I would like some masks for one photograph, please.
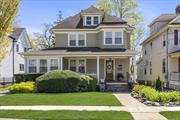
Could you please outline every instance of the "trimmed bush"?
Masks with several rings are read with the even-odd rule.
[[[97,90],[96,89],[96,79],[90,76],[85,75],[81,75],[81,74],[71,71],[67,70],[62,71],[58,70],[54,70],[44,74],[36,79],[37,83],[37,86],[38,92],[53,93],[59,93],[76,92],[93,91]]]
[[[171,91],[173,92],[160,92],[159,94],[160,102],[165,103],[179,101],[180,99],[180,92],[176,91]]]
[[[37,89],[35,82],[20,82],[22,83],[17,83],[10,86],[6,88],[3,89],[5,90],[9,90],[11,94],[12,93],[34,93],[38,90]]]
[[[159,76],[158,77],[156,80],[155,87],[156,90],[161,91],[162,91],[162,83]]]
[[[136,91],[134,92],[139,93],[142,89],[146,87],[147,86],[141,85],[136,85],[133,87],[133,91]]]
[[[16,83],[24,82],[29,81],[35,81],[36,78],[42,75],[42,73],[26,73],[22,74],[15,74],[15,77]]]

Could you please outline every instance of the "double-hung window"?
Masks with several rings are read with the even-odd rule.
[[[99,17],[98,16],[94,16],[93,19],[93,21],[94,25],[100,24],[99,23]]]
[[[50,62],[50,70],[57,70],[58,68],[58,59],[51,59]]]
[[[24,64],[19,64],[19,71],[24,71]]]
[[[35,59],[30,59],[29,62],[29,71],[28,69],[29,73],[36,73],[37,72],[36,68],[37,62]]]
[[[85,66],[86,63],[84,59],[70,59],[69,62],[69,69],[72,71],[83,73],[85,73],[85,69],[86,65]]]
[[[91,16],[87,16],[86,19],[86,25],[91,25],[91,20],[92,20]]]
[[[104,45],[122,45],[123,43],[123,38],[122,35],[123,37],[123,32],[119,31],[113,31],[115,32],[109,31],[105,31],[104,34],[105,34],[104,37]]]
[[[105,35],[105,44],[110,45],[113,43],[112,38],[112,32],[106,32]]]
[[[70,34],[69,37],[69,45],[72,46],[76,46],[76,34]]]
[[[79,64],[78,62],[78,72],[83,73],[85,73],[85,60],[78,60]]]
[[[69,34],[69,46],[72,47],[82,47],[86,45],[86,37],[85,33],[71,33],[73,34]]]
[[[47,72],[47,60],[45,59],[40,59],[40,67],[39,71],[40,69],[40,73],[44,73]]]
[[[122,44],[122,33],[120,32],[115,32],[115,44]]]

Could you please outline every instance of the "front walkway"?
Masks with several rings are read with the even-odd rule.
[[[0,110],[78,110],[83,111],[81,110],[94,111],[127,111],[131,113],[135,120],[167,120],[167,119],[159,114],[160,111],[175,111],[180,110],[180,107],[159,107],[147,106],[141,103],[135,99],[131,97],[129,93],[116,93],[114,94],[117,98],[117,99],[121,101],[121,103],[125,106],[41,106],[43,105],[39,106],[0,106]]]

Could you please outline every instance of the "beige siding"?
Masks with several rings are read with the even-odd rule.
[[[104,79],[104,59],[100,59],[100,79]]]
[[[98,43],[99,45],[97,35],[96,33],[89,33],[87,34],[86,35],[86,39],[87,47],[98,47]]]
[[[55,45],[55,47],[68,47],[68,34],[56,34]]]
[[[86,67],[87,73],[96,73],[97,67],[97,60],[95,59],[87,59],[87,62]]]

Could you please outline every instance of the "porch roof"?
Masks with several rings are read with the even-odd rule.
[[[176,57],[180,57],[180,50],[179,50],[169,53],[170,56],[174,58]]]
[[[138,53],[136,51],[128,50],[121,48],[107,48],[91,47],[56,47],[52,48],[44,49],[36,51],[31,51],[23,53],[21,53],[22,55],[27,56],[33,56],[50,55],[56,55],[67,56],[72,55],[70,56],[74,55],[79,56],[77,55],[83,56],[81,55],[86,56],[97,56],[95,55],[102,56],[127,56],[129,57],[134,56]]]

